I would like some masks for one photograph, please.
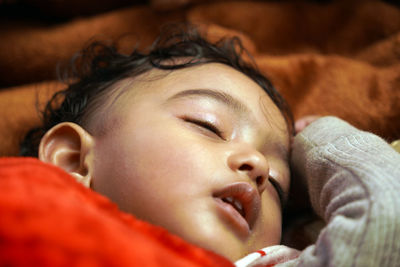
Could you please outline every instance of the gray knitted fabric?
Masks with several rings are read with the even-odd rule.
[[[384,140],[373,134],[361,131],[341,120],[333,117],[325,117],[316,121],[295,137],[292,158],[294,168],[300,175],[308,187],[312,205],[317,214],[326,221],[327,225],[321,232],[315,244],[308,247],[300,254],[299,258],[276,266],[364,266],[400,266],[400,154],[390,147]]]

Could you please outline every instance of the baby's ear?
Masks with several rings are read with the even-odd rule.
[[[74,123],[68,122],[64,122],[55,126],[44,135],[39,146],[39,159],[44,162],[50,163],[63,169],[74,177],[79,182],[83,184],[89,188],[92,177],[93,160],[92,158],[94,141],[92,136],[80,126]]]

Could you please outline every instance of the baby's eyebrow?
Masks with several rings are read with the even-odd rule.
[[[181,91],[172,96],[167,99],[171,100],[183,97],[192,96],[201,96],[211,98],[227,106],[238,114],[242,114],[251,115],[250,109],[239,100],[235,98],[231,95],[221,91],[209,89],[191,89],[187,90]]]

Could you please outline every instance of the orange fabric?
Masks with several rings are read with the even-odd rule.
[[[58,168],[30,158],[1,158],[0,163],[0,260],[1,266],[151,266],[214,266],[223,267],[234,266],[228,260],[212,253],[187,243],[178,237],[172,235],[163,229],[138,220],[132,216],[119,211],[115,205],[105,198],[75,182],[68,174]]]
[[[237,1],[197,1],[205,4],[177,10],[162,12],[155,10],[149,5],[134,5],[95,15],[56,22],[41,21],[40,16],[27,20],[0,17],[0,25],[8,25],[0,28],[0,113],[0,156],[13,156],[18,154],[18,144],[28,129],[39,122],[35,109],[36,91],[48,90],[48,80],[55,80],[55,69],[58,62],[64,62],[91,39],[113,39],[123,36],[123,47],[131,47],[139,41],[140,47],[145,47],[151,43],[164,23],[184,20],[201,24],[212,39],[227,35],[239,35],[253,54],[261,69],[271,80],[288,101],[296,118],[306,115],[336,115],[365,130],[369,130],[391,141],[400,137],[400,8],[378,0],[329,1],[322,3],[303,1]],[[79,5],[67,6],[63,10],[42,1],[34,1],[36,6],[46,6],[46,14],[51,13],[51,8],[71,14]],[[119,0],[116,5],[128,5],[125,0]],[[102,6],[106,7],[105,0]]]

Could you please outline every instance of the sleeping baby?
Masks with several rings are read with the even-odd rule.
[[[223,39],[215,43],[208,42],[194,28],[164,34],[146,52],[134,51],[130,54],[122,54],[112,45],[93,43],[77,57],[68,88],[55,94],[45,108],[42,127],[30,131],[23,143],[21,153],[26,156],[36,156],[41,160],[60,167],[81,183],[115,202],[120,209],[140,219],[162,227],[191,243],[224,256],[239,266],[344,266],[395,266],[399,261],[400,242],[393,242],[395,233],[400,233],[398,192],[400,188],[400,157],[385,141],[374,135],[356,129],[340,119],[328,117],[299,122],[296,135],[291,113],[286,103],[264,75],[252,64],[242,59],[245,52],[238,39]],[[282,210],[287,202],[291,177],[300,181],[308,188],[311,203],[315,211],[327,223],[315,244],[301,252],[281,245]]]

